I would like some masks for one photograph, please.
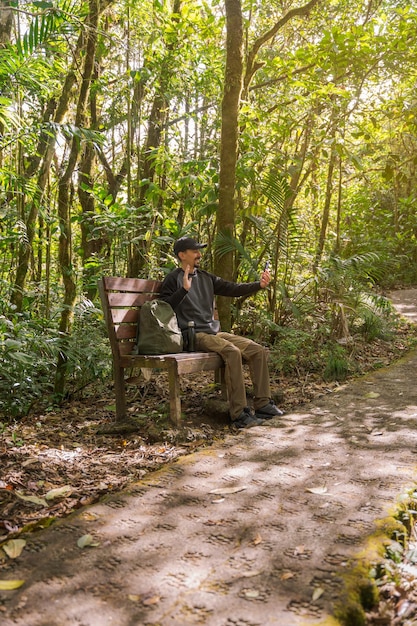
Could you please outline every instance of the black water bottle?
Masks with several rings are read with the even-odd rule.
[[[195,350],[195,325],[194,321],[190,321],[188,322],[187,335],[187,351],[190,352],[194,352]]]

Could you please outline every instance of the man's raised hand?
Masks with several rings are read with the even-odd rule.
[[[191,287],[192,282],[192,278],[189,274],[191,269],[190,265],[187,265],[185,268],[184,273],[183,282],[183,286],[188,292]]]

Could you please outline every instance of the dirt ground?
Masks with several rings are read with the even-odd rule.
[[[390,543],[393,520],[388,517],[415,485],[417,392],[409,379],[417,364],[417,353],[411,352],[398,362],[345,385],[326,385],[311,380],[285,387],[282,403],[288,412],[284,418],[245,432],[231,433],[225,415],[216,410],[216,421],[196,422],[194,410],[204,391],[189,380],[189,414],[180,433],[167,427],[163,443],[144,409],[149,398],[158,397],[159,386],[143,388],[132,411],[132,423],[141,421],[141,429],[130,432],[108,435],[102,427],[113,403],[111,393],[94,403],[73,403],[67,413],[50,413],[31,418],[3,433],[1,497],[3,553],[1,557],[0,594],[1,623],[7,626],[98,626],[112,624],[119,626],[205,624],[212,626],[242,626],[340,623],[333,619],[335,607],[351,605],[352,624],[412,624],[417,615],[414,593],[414,556],[404,560],[404,585],[384,584],[385,601],[362,616],[356,615],[355,592],[346,595],[351,582],[364,574],[349,575],[361,561],[380,562],[374,547]],[[417,292],[408,289],[392,299],[405,315],[417,315]]]

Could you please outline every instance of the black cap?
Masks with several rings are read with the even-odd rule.
[[[187,250],[192,250],[201,249],[207,247],[207,244],[203,244],[196,241],[195,239],[187,237],[181,237],[175,242],[174,247],[174,252],[177,256],[179,252],[183,252]]]

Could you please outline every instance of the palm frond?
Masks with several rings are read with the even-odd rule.
[[[251,256],[247,247],[246,247],[236,238],[223,233],[217,233],[215,240],[215,253],[217,258],[221,258],[231,252],[233,253],[237,253],[240,261],[240,265],[245,269],[249,277],[257,276],[258,263],[258,259]]]
[[[41,46],[48,42],[53,32],[57,30],[57,18],[55,13],[51,12],[35,15],[27,30],[22,36],[17,38],[16,43],[16,50],[21,58],[26,58],[30,56]]]
[[[12,106],[12,102],[10,99],[0,95],[0,123],[7,132],[11,127],[18,128],[19,126],[19,118],[15,111],[13,111]]]
[[[270,169],[261,183],[261,191],[277,213],[282,213],[285,207],[286,200],[290,197],[291,193],[287,180],[279,173],[275,170]]]

